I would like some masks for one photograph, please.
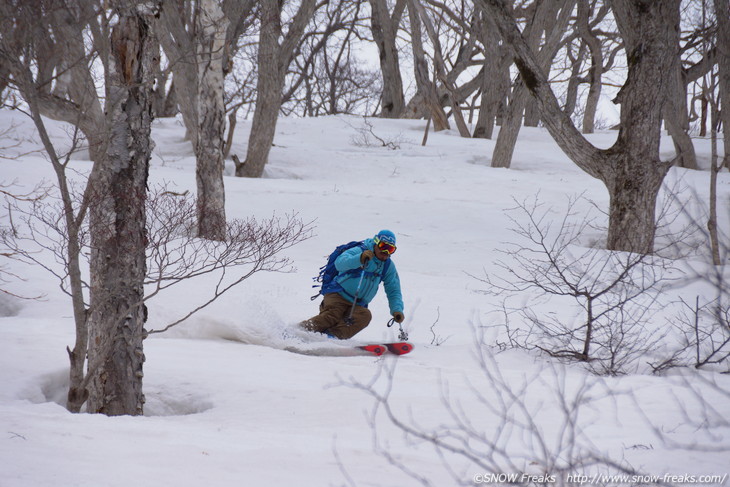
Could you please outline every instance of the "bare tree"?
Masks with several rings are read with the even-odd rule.
[[[690,24],[689,32],[683,30],[680,40],[681,46],[679,54],[681,58],[679,63],[667,80],[668,95],[663,114],[667,130],[673,141],[676,154],[675,165],[691,169],[699,169],[693,142],[689,134],[690,128],[690,116],[688,102],[688,88],[691,83],[691,79],[701,78],[704,84],[706,73],[712,70],[712,63],[707,62],[710,56],[708,45],[710,41],[709,37],[710,31],[706,23],[705,13],[698,22],[692,18],[695,11],[689,5],[683,8],[682,17],[682,24]],[[705,1],[703,0],[701,11],[705,10]],[[707,106],[704,100],[702,106]]]
[[[486,84],[488,79],[493,80],[494,71],[490,71],[494,66],[485,60],[488,56],[479,41],[484,38],[483,24],[478,11],[472,3],[464,0],[428,1],[417,0],[409,3],[409,17],[411,25],[411,38],[414,45],[414,63],[417,79],[421,77],[421,83],[417,82],[417,92],[408,104],[407,117],[430,117],[435,123],[438,119],[426,103],[429,83],[435,87],[439,106],[443,108],[447,117],[453,117],[460,135],[464,137],[471,137],[463,112],[468,105],[470,122],[473,116],[477,99],[481,94],[490,93],[489,100],[497,99],[497,106],[504,95],[503,83]],[[424,42],[422,48],[416,45],[418,32],[422,26],[425,31],[424,41],[428,40],[430,47]],[[433,65],[433,75],[428,73],[428,59]],[[421,60],[419,51],[426,56]],[[507,65],[503,63],[502,68],[507,69]],[[473,67],[482,67],[478,71]]]
[[[180,1],[164,0],[159,21],[155,23],[156,32],[168,60],[179,102],[179,106],[196,156],[196,178],[198,190],[198,224],[200,235],[206,238],[221,239],[225,236],[214,233],[224,228],[225,216],[225,196],[223,176],[225,141],[226,110],[224,100],[224,84],[238,41],[244,30],[255,3],[249,0],[243,2],[206,0],[197,2],[189,0]]]
[[[730,0],[714,0],[717,23],[717,54],[719,74],[719,90],[722,106],[721,114],[724,137],[724,157],[722,166],[730,169]]]
[[[668,262],[645,254],[629,253],[582,247],[581,240],[591,222],[585,219],[576,224],[569,221],[575,217],[574,201],[570,201],[561,221],[555,226],[550,220],[553,209],[541,210],[538,201],[516,203],[516,215],[510,214],[514,234],[520,239],[499,251],[509,259],[495,263],[505,275],[481,279],[489,286],[484,292],[503,297],[505,310],[509,310],[508,301],[517,296],[523,296],[525,292],[536,292],[534,303],[515,310],[528,324],[528,329],[513,329],[506,323],[507,334],[512,345],[531,350],[540,350],[554,357],[585,362],[592,371],[602,374],[618,375],[636,371],[639,359],[652,350],[662,336],[647,326],[657,308],[659,296],[670,283]],[[556,303],[563,308],[571,304],[577,309],[571,322],[563,316],[554,316],[550,311],[550,303]]]
[[[88,341],[87,309],[83,297],[83,286],[79,256],[83,237],[81,228],[89,208],[91,189],[90,185],[76,206],[66,173],[71,154],[80,142],[80,131],[84,131],[90,143],[90,155],[96,157],[93,174],[98,174],[102,159],[101,149],[107,146],[102,137],[104,120],[98,120],[97,99],[87,100],[84,94],[89,88],[86,84],[91,80],[83,58],[74,58],[78,41],[75,36],[86,22],[72,23],[74,10],[69,12],[62,29],[66,37],[64,42],[57,38],[53,45],[56,52],[68,46],[68,51],[61,51],[59,59],[47,58],[50,39],[50,31],[37,10],[30,7],[11,12],[9,3],[1,3],[4,17],[0,55],[11,71],[14,85],[28,105],[30,113],[55,173],[63,207],[62,215],[64,228],[66,273],[73,298],[72,302],[74,319],[76,327],[76,342],[73,350],[69,349],[70,369],[69,410],[78,411],[89,395],[86,388],[81,386],[84,378]],[[78,128],[72,137],[71,148],[65,155],[59,155],[51,142],[40,114],[49,112],[75,124]],[[65,88],[56,87],[51,91],[53,65],[45,67],[47,63],[66,62],[73,59],[75,64],[67,65]],[[44,7],[51,18],[59,14],[58,9],[68,5],[53,2],[36,7]],[[41,69],[33,73],[34,60]],[[78,104],[68,99],[76,100],[75,96],[79,96],[82,102]]]
[[[322,6],[314,0],[303,0],[291,21],[281,43],[282,31],[282,18],[284,5],[276,0],[266,0],[261,3],[260,9],[261,21],[258,58],[258,79],[256,105],[250,135],[245,163],[236,165],[236,176],[245,177],[260,177],[263,173],[274,139],[277,121],[282,102],[282,96],[286,73],[306,27],[316,9]]]
[[[400,71],[399,52],[396,44],[397,34],[406,6],[407,0],[397,0],[391,15],[386,0],[369,0],[371,8],[371,27],[373,38],[378,47],[381,71],[383,79],[381,101],[381,116],[385,118],[400,118],[405,108],[402,77]]]
[[[537,60],[543,72],[547,72],[558,49],[575,6],[575,0],[552,0],[533,5],[531,14],[524,30],[525,40],[538,57]],[[523,82],[517,81],[514,86],[492,156],[492,167],[510,167],[513,155],[523,118],[526,103],[530,95],[528,89]],[[545,43],[540,47],[543,32],[546,37]]]
[[[312,66],[309,76],[304,77],[303,89],[300,98],[292,94],[287,103],[282,106],[283,114],[300,113],[313,117],[326,115],[343,114],[361,115],[372,114],[376,111],[376,101],[380,91],[380,81],[377,72],[359,66],[355,58],[331,58],[332,53],[326,54],[324,50]]]
[[[484,50],[484,61],[482,69],[480,90],[481,94],[481,103],[477,123],[472,137],[491,139],[496,119],[501,117],[507,102],[511,82],[509,70],[510,61],[509,52],[500,42],[499,33],[491,18],[483,9],[478,9],[481,20],[480,40]]]
[[[12,303],[15,300],[27,300],[40,298],[40,296],[24,296],[10,290],[5,286],[12,281],[23,280],[20,276],[10,270],[5,266],[3,262],[8,260],[17,259],[17,254],[13,248],[6,245],[3,243],[11,239],[13,234],[13,230],[12,226],[5,227],[0,225],[0,243],[4,244],[0,248],[0,316],[13,316],[18,310],[18,306]],[[17,193],[12,190],[13,184],[0,183],[0,195],[5,198],[7,204],[18,201],[31,202],[36,201],[44,197],[47,189],[41,186],[36,187],[33,191],[22,194]],[[0,136],[4,135],[9,131],[4,131]],[[0,148],[0,158],[2,155],[2,148]]]
[[[77,126],[86,139],[91,159],[96,161],[103,157],[105,150],[104,114],[92,68],[95,53],[100,53],[99,61],[104,65],[108,51],[108,36],[104,37],[107,27],[106,11],[98,10],[94,2],[78,2],[74,0],[45,0],[37,2],[20,2],[16,0],[0,1],[4,65],[9,71],[12,87],[17,88],[18,79],[26,79],[17,72],[23,69],[22,64],[32,63],[35,69],[26,90],[33,90],[41,114],[52,119],[64,121]],[[87,41],[89,33],[93,47],[92,52],[87,54]]]
[[[20,107],[20,100],[15,96],[16,92],[10,87],[10,68],[8,64],[0,65],[0,107],[13,109]]]
[[[33,72],[31,64],[39,52],[37,41],[4,24],[3,57],[10,63],[14,79],[30,108],[31,114],[56,173],[63,204],[63,215],[67,236],[68,277],[72,288],[74,315],[77,326],[77,340],[73,351],[68,350],[71,363],[69,409],[76,410],[88,397],[90,411],[111,414],[141,414],[143,401],[141,390],[142,350],[140,331],[144,321],[141,305],[145,250],[144,207],[149,159],[152,148],[149,133],[152,119],[150,93],[152,85],[153,43],[149,35],[151,18],[156,15],[155,4],[120,1],[112,4],[111,14],[117,19],[107,43],[101,44],[105,71],[106,101],[104,122],[90,132],[93,138],[101,142],[93,151],[96,158],[90,180],[81,203],[75,211],[65,172],[69,160],[62,162],[50,142],[41,118],[44,103],[42,83],[51,81],[41,71]],[[91,310],[89,314],[84,304],[79,260],[81,236],[80,229],[88,210],[91,223]],[[67,108],[71,114],[77,109],[60,97],[68,92],[74,100],[86,100],[84,107],[98,107],[98,98],[84,92],[90,84],[69,83],[61,76],[56,82],[52,102]],[[57,40],[60,45],[69,44],[77,48],[67,51],[80,56],[84,46],[74,45],[88,20],[72,17],[79,10],[65,13],[70,16],[61,28],[70,36],[66,41]],[[74,60],[74,65],[63,65],[70,71],[76,71],[79,80],[88,80],[91,74],[82,56]],[[90,364],[87,387],[79,387],[84,380],[83,366],[88,352]],[[31,26],[42,33],[43,25],[26,16],[22,27]],[[86,116],[78,113],[77,126],[84,126]],[[56,3],[44,7],[60,8]],[[71,58],[61,59],[62,64]]]
[[[668,424],[665,416],[647,408],[641,401],[641,391],[618,391],[609,382],[571,375],[570,370],[548,363],[531,374],[517,374],[501,365],[496,350],[484,345],[482,336],[475,334],[475,371],[462,378],[441,370],[435,379],[438,389],[433,405],[425,395],[416,408],[397,393],[400,382],[396,363],[383,361],[375,375],[368,381],[349,379],[341,385],[361,392],[372,401],[368,422],[373,434],[373,450],[384,458],[391,466],[416,485],[428,486],[441,485],[507,484],[524,486],[547,485],[563,486],[588,482],[601,486],[612,485],[619,481],[669,487],[684,473],[661,475],[636,468],[624,453],[618,458],[612,456],[603,440],[592,428],[592,423],[608,418],[609,424],[614,414],[637,414],[645,420],[645,431],[671,451],[681,450],[696,455],[711,453],[717,458],[729,449],[718,431],[728,427],[727,413],[718,405],[725,405],[730,394],[726,385],[702,374],[687,374],[665,384],[665,390],[677,399],[665,405],[673,418]],[[428,472],[416,467],[411,456],[403,454],[387,427],[395,428],[408,448],[418,452],[422,446],[435,452]],[[687,425],[693,432],[691,441],[678,440],[666,430],[669,424]],[[335,458],[350,487],[358,485],[335,450]],[[722,483],[727,475],[712,475],[713,482]],[[624,448],[653,448],[647,444]],[[418,413],[424,408],[431,413],[425,416]],[[595,415],[599,409],[606,416]]]
[[[578,0],[576,16],[576,26],[581,39],[587,47],[590,59],[590,65],[588,77],[589,87],[583,118],[582,132],[586,134],[590,133],[594,133],[596,112],[602,89],[602,77],[604,70],[604,64],[603,47],[598,36],[591,27],[590,22],[592,15],[592,8],[588,0]],[[608,7],[605,3],[594,17],[600,21],[605,16],[608,11]]]
[[[670,165],[659,158],[661,112],[667,93],[657,87],[657,81],[671,72],[677,60],[679,4],[678,0],[663,2],[630,2],[623,0],[613,0],[612,6],[617,23],[624,38],[629,64],[628,79],[615,100],[621,104],[621,128],[616,142],[612,148],[604,150],[597,149],[581,136],[568,116],[561,110],[541,65],[519,31],[503,0],[478,0],[492,14],[504,40],[514,51],[515,60],[525,86],[537,100],[547,128],[560,147],[581,169],[604,182],[610,197],[607,249],[651,253],[654,249],[656,198]]]
[[[719,161],[717,140],[718,138],[717,124],[719,117],[719,103],[712,93],[707,93],[711,106],[711,144],[710,167],[709,202],[709,212],[707,220],[707,228],[708,238],[712,255],[712,262],[714,266],[722,266],[720,236],[721,232],[718,222],[718,213],[717,209],[718,197],[718,175],[723,166]]]
[[[254,217],[227,221],[225,232],[227,237],[222,242],[194,238],[191,225],[194,206],[187,194],[176,194],[160,187],[153,195],[149,207],[148,227],[150,231],[150,240],[148,250],[148,273],[145,283],[149,291],[145,300],[151,300],[174,286],[205,276],[212,276],[215,280],[209,291],[201,293],[195,305],[191,303],[189,309],[179,309],[181,315],[169,323],[163,323],[146,331],[147,334],[162,333],[179,324],[206,307],[244,281],[259,272],[288,272],[291,268],[291,260],[280,255],[282,251],[311,237],[311,223],[302,222],[296,214],[259,220]]]
[[[58,213],[39,206],[27,213],[29,238],[40,245],[52,245],[36,231],[35,221],[41,221],[40,227],[55,232],[57,247],[49,248],[65,265],[57,274],[72,299],[77,344],[68,352],[71,364],[68,409],[78,412],[86,402],[88,411],[113,415],[142,413],[144,401],[142,386],[146,311],[144,287],[147,281],[146,249],[153,237],[147,225],[147,180],[151,150],[152,88],[157,67],[154,61],[156,51],[150,23],[157,12],[153,3],[119,1],[111,4],[110,17],[93,20],[70,17],[65,28],[78,35],[88,25],[102,25],[97,37],[105,89],[105,116],[92,135],[100,142],[94,149],[94,165],[85,187],[79,191],[72,188],[67,179],[69,156],[80,143],[79,129],[73,134],[70,152],[60,156],[47,135],[41,113],[49,105],[64,108],[63,114],[81,127],[89,123],[70,97],[70,88],[43,70],[33,69],[42,52],[43,31],[46,20],[31,10],[13,11],[8,3],[1,3],[3,15],[0,55],[11,69],[13,85],[25,99],[57,177],[61,204]],[[206,256],[219,255],[217,248],[226,250],[214,269],[220,270],[231,263],[254,263],[254,270],[271,270],[272,254],[303,236],[291,228],[278,234],[256,225],[224,224],[224,230],[214,229],[231,242],[212,248],[203,247]],[[39,263],[15,231],[2,235],[20,243],[12,247],[16,256]],[[89,250],[89,278],[83,279],[81,271],[82,247]],[[79,80],[89,71],[85,57],[78,61]],[[272,238],[263,246],[256,239],[256,231]],[[53,82],[62,86],[54,86],[50,96],[44,85]],[[232,286],[220,286],[215,289],[218,295]],[[58,49],[73,42],[58,41]],[[111,33],[104,42],[102,31]],[[54,3],[43,7],[60,7]],[[187,238],[196,238],[192,231]]]
[[[698,369],[711,366],[726,367],[730,366],[730,305],[727,301],[727,295],[720,295],[711,300],[698,295],[693,302],[680,298],[681,308],[670,321],[679,337],[679,344],[665,357],[661,357],[650,364],[656,373],[675,367],[693,367]]]
[[[366,19],[363,7],[365,3],[359,0],[337,0],[316,11],[308,29],[304,34],[290,67],[282,102],[282,113],[299,113],[305,116],[314,116],[343,113],[368,115],[374,112],[380,94],[379,73],[362,66],[356,54],[358,43],[368,36],[363,23]]]
[[[432,20],[419,0],[410,0],[411,8],[416,10],[427,32],[432,44],[434,53],[433,56],[434,62],[435,78],[440,82],[447,92],[447,98],[452,109],[452,113],[458,129],[461,136],[468,138],[471,136],[467,127],[459,105],[460,101],[454,85],[451,78],[447,74],[447,69],[439,37]],[[471,39],[474,43],[477,36],[473,29],[468,29],[472,34]],[[467,43],[467,46],[462,46],[464,52],[470,53],[471,49]]]
[[[173,73],[172,85],[178,94],[179,106],[190,139],[195,151],[198,141],[198,132],[200,125],[198,114],[199,81],[201,76],[225,77],[230,71],[233,57],[238,47],[238,40],[249,24],[254,5],[252,0],[240,2],[229,0],[213,4],[186,0],[163,0],[159,18],[154,27],[167,60],[167,69]],[[213,46],[216,41],[219,45]],[[208,65],[213,60],[213,65]]]
[[[687,89],[687,97],[690,101],[690,123],[694,122],[694,130],[702,137],[707,137],[708,121],[710,116],[709,93],[718,89],[710,79],[716,77],[718,58],[717,33],[718,24],[714,16],[714,11],[709,0],[703,0],[696,2],[684,2],[682,16],[683,24],[682,39],[682,53],[684,68],[682,72]]]
[[[583,133],[593,133],[601,121],[598,112],[598,104],[601,94],[604,93],[605,74],[612,70],[617,71],[616,61],[623,49],[622,39],[613,27],[611,12],[609,2],[600,0],[578,0],[573,32],[565,37],[564,46],[551,67],[552,81],[564,86],[563,92],[560,96],[564,112],[572,116],[576,126],[580,126]],[[584,85],[588,86],[579,108],[578,103],[579,89]]]
[[[682,208],[683,215],[702,239],[697,251],[699,263],[687,261],[687,276],[684,282],[699,282],[707,286],[703,293],[690,300],[680,296],[679,301],[680,310],[669,321],[673,326],[679,338],[679,345],[669,350],[667,356],[657,359],[651,364],[657,373],[673,367],[691,367],[700,368],[708,366],[730,368],[730,303],[728,299],[728,286],[725,263],[730,249],[727,244],[727,232],[719,226],[718,212],[717,177],[721,168],[717,151],[717,130],[713,128],[711,135],[711,159],[708,207],[700,205],[693,208],[684,205],[679,195],[674,195],[675,204]],[[710,98],[713,122],[717,119],[717,100]],[[694,195],[694,200],[699,200],[698,196]]]
[[[142,343],[146,311],[143,306],[144,290],[146,234],[145,202],[152,145],[150,134],[153,117],[151,92],[154,81],[154,43],[150,24],[157,13],[155,5],[120,1],[112,5],[119,20],[112,28],[107,74],[105,80],[107,102],[105,108],[108,139],[106,155],[94,178],[89,215],[91,256],[90,309],[88,315],[89,349],[88,411],[110,415],[137,415],[143,413],[144,398],[142,384],[144,355]]]
[[[668,78],[668,95],[663,114],[667,129],[673,140],[676,154],[675,165],[691,169],[698,169],[697,160],[693,142],[689,134],[690,124],[687,103],[687,88],[684,79],[681,64],[677,63],[673,71]]]
[[[408,407],[408,413],[403,412],[402,399],[396,396],[398,379],[396,363],[381,362],[377,373],[367,382],[350,379],[341,385],[358,390],[371,399],[372,405],[368,419],[373,435],[373,449],[407,478],[422,486],[443,485],[415,467],[396,451],[391,436],[386,440],[380,432],[384,421],[403,435],[405,442],[413,447],[425,446],[434,451],[437,460],[431,465],[439,469],[450,485],[503,484],[526,486],[537,485],[568,485],[583,477],[590,478],[586,473],[591,469],[599,469],[606,473],[606,479],[613,474],[641,475],[624,459],[613,459],[605,453],[586,429],[586,413],[605,401],[616,401],[616,396],[603,381],[583,379],[575,382],[568,379],[569,370],[549,363],[542,371],[516,377],[501,367],[492,349],[482,343],[483,337],[474,333],[476,371],[463,379],[440,373],[436,379],[438,386],[437,402],[443,419],[437,424],[418,414],[418,408]],[[350,485],[356,485],[347,472],[346,465],[340,464],[341,469],[350,479]]]
[[[441,105],[438,94],[436,83],[431,77],[423,45],[420,14],[415,5],[415,0],[410,0],[408,10],[411,29],[411,35],[414,63],[415,77],[417,92],[407,105],[404,116],[408,117],[421,118],[426,112],[433,123],[435,132],[450,128],[445,111]]]
[[[560,100],[563,104],[563,110],[566,114],[571,115],[576,111],[578,100],[578,92],[582,79],[580,75],[587,55],[587,47],[584,41],[578,39],[566,42],[565,57],[566,66],[561,67],[568,77],[564,93]]]
[[[165,186],[151,188],[146,201],[146,273],[144,281],[145,294],[140,304],[144,310],[173,288],[195,279],[207,277],[215,281],[187,302],[188,307],[180,307],[178,316],[169,322],[147,323],[140,333],[143,338],[152,333],[161,333],[183,322],[256,273],[287,271],[292,263],[279,253],[311,236],[311,225],[303,222],[293,214],[283,218],[233,220],[226,223],[224,242],[197,238],[196,200],[189,192],[178,193]],[[26,201],[15,201],[8,206],[13,218],[12,231],[2,232],[0,240],[16,260],[42,267],[57,279],[62,290],[71,298],[75,311],[76,343],[74,350],[69,350],[72,368],[67,407],[74,412],[80,411],[86,401],[96,362],[89,364],[88,374],[84,367],[88,346],[89,283],[95,280],[82,269],[89,269],[90,232],[89,221],[73,217],[81,226],[69,229],[66,221],[65,203],[61,193],[48,190],[44,197]],[[78,208],[82,203],[83,194],[71,185],[70,194],[72,206]]]
[[[218,3],[213,0],[205,0],[197,3],[199,11],[196,17],[196,29],[198,33],[197,56],[198,79],[196,95],[198,120],[197,141],[194,145],[196,157],[196,178],[198,193],[198,232],[201,237],[222,241],[226,236],[221,232],[225,227],[225,193],[223,180],[224,158],[224,137],[226,125],[224,95],[224,79],[227,68],[224,64],[228,59],[225,53],[227,27],[229,23]]]

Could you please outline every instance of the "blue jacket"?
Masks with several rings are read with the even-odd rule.
[[[346,271],[360,268],[361,264],[360,259],[363,249],[358,245],[342,253],[335,261],[335,267],[339,273],[334,279],[343,289],[338,293],[347,300],[352,303],[357,292],[357,304],[366,307],[377,293],[385,263],[374,257],[370,260],[364,270],[364,274],[358,293],[358,284],[361,276],[360,272],[345,273]],[[397,311],[403,312],[404,307],[402,297],[399,277],[394,262],[391,261],[382,280],[389,304],[391,314]],[[363,242],[367,249],[374,250],[374,239],[368,239]]]

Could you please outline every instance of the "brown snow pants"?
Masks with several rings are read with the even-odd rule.
[[[367,327],[372,318],[372,314],[367,308],[357,305],[352,312],[352,322],[348,324],[347,319],[352,308],[352,303],[348,301],[337,293],[325,294],[325,296],[320,306],[320,313],[317,315],[301,323],[302,327],[310,331],[328,334],[340,339],[349,339]]]

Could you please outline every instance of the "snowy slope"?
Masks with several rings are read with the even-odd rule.
[[[397,151],[357,143],[364,121],[354,116],[280,120],[265,179],[226,177],[226,205],[228,218],[265,217],[294,213],[315,225],[315,236],[286,252],[296,268],[290,273],[258,274],[190,320],[145,342],[146,416],[139,418],[69,414],[63,407],[67,362],[65,347],[74,343],[70,303],[51,276],[40,269],[2,261],[25,281],[13,281],[4,288],[27,296],[44,295],[44,299],[28,301],[2,298],[0,324],[0,486],[276,486],[390,486],[413,485],[474,485],[489,479],[488,474],[542,474],[541,465],[566,462],[590,452],[649,475],[720,475],[727,484],[730,404],[730,376],[714,372],[681,371],[662,377],[641,374],[599,379],[576,365],[564,366],[543,356],[476,345],[478,338],[493,346],[499,332],[498,300],[483,293],[485,284],[474,277],[497,272],[495,250],[514,239],[506,210],[535,195],[560,218],[569,197],[583,194],[604,211],[609,198],[602,184],[583,173],[564,156],[544,129],[522,129],[511,170],[489,168],[494,140],[462,140],[455,131],[430,135],[427,147],[419,145],[426,122],[370,120],[377,135],[399,143]],[[402,280],[407,330],[417,349],[402,358],[309,356],[286,351],[289,327],[316,313],[311,279],[336,244],[369,237],[382,228],[390,228],[398,235],[398,252],[393,256]],[[18,194],[53,176],[29,121],[17,113],[2,111],[0,125],[16,128],[0,141],[2,182]],[[151,181],[194,191],[194,157],[179,120],[156,120]],[[150,328],[161,328],[178,317],[210,282],[201,280],[150,302]],[[393,341],[398,330],[387,328],[387,304],[382,292],[371,305],[373,323],[356,338],[363,342]],[[388,412],[417,432],[475,454],[471,460],[456,451],[438,453],[429,442],[407,434],[386,417]],[[706,195],[710,173],[673,169],[668,178]],[[244,158],[248,124],[240,122],[233,150]],[[730,175],[720,174],[721,207],[726,208],[730,189]],[[609,147],[616,133],[606,132],[589,137],[597,146]],[[709,140],[696,140],[702,165],[709,166]],[[83,152],[72,163],[80,177],[91,168]],[[610,473],[604,464],[577,469],[588,476]],[[665,327],[669,307],[653,316],[652,325]],[[707,292],[701,283],[687,283],[681,293]],[[64,128],[50,122],[58,145],[67,137]],[[588,201],[580,201],[575,208],[581,215],[595,210]],[[484,445],[492,440],[502,454],[489,455]],[[554,308],[554,315],[572,316],[572,309]],[[388,408],[373,397],[389,393]],[[663,140],[664,156],[671,156],[671,141]],[[585,242],[604,238],[595,229]],[[726,213],[720,225],[730,228]]]

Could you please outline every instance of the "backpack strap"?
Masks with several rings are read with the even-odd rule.
[[[312,279],[315,281],[313,288],[319,288],[318,293],[309,298],[314,301],[318,296],[333,292],[337,292],[342,289],[335,281],[336,276],[350,273],[354,274],[360,271],[359,267],[342,273],[337,272],[333,262],[345,251],[358,246],[365,251],[366,247],[363,241],[352,241],[338,246],[329,256],[326,264],[320,268],[317,276]]]
[[[310,298],[312,301],[323,295],[335,292],[343,292],[342,287],[336,282],[336,277],[341,276],[352,276],[359,275],[362,271],[361,267],[335,273],[329,282],[324,283],[324,275],[328,266],[334,266],[334,259],[330,258],[331,259],[326,265],[321,267],[319,275],[313,279],[316,283],[312,286],[313,288],[320,287],[319,292]],[[358,245],[363,251],[368,249],[363,241],[354,241],[336,248],[337,257],[345,251]],[[383,281],[391,263],[389,258],[384,263],[381,273],[366,271],[364,275],[371,276],[378,276],[381,282]]]

